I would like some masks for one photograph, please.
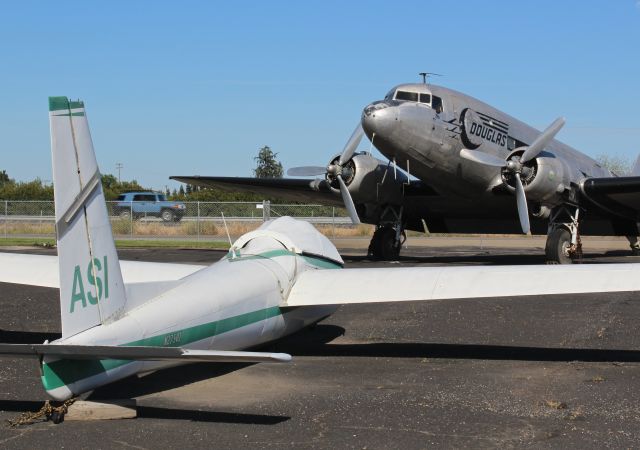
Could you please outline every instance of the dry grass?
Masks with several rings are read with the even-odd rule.
[[[330,238],[337,237],[343,238],[344,237],[371,237],[375,229],[374,225],[361,224],[356,226],[350,225],[333,226],[331,225],[314,225],[321,233]]]
[[[158,221],[149,221],[143,220],[131,222],[127,220],[116,218],[111,221],[114,236],[127,236],[156,237],[163,238],[192,236],[221,237],[226,237],[225,225],[221,222],[206,221],[198,222],[193,221],[168,223]],[[55,236],[55,226],[52,221],[34,222],[16,221],[0,225],[0,234],[15,235],[32,235]],[[330,238],[371,237],[375,229],[373,225],[360,224],[356,226],[346,225],[316,224],[315,226],[321,233]],[[227,222],[228,231],[232,238],[240,236],[259,227],[263,222],[246,222]]]
[[[23,235],[27,234],[40,235],[55,235],[55,224],[51,221],[44,221],[40,222],[36,221],[31,222],[17,221],[13,222],[9,221],[0,226],[0,233],[5,233],[8,235],[22,234]]]

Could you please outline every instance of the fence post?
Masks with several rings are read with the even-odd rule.
[[[5,240],[7,237],[7,230],[8,212],[8,200],[5,200],[5,211],[4,230],[4,234]]]
[[[270,201],[268,200],[263,200],[263,222],[270,220]]]
[[[130,236],[132,239],[133,235],[133,201],[130,201]]]
[[[332,207],[332,234],[334,239],[336,238],[335,229],[335,207]]]
[[[200,240],[200,203],[198,200],[197,203],[197,240]]]

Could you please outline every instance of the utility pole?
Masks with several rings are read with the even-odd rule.
[[[121,169],[124,167],[122,163],[116,163],[116,168],[118,172],[118,181],[120,184],[121,180]]]

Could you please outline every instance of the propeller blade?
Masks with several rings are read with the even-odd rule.
[[[360,220],[357,213],[355,206],[347,186],[340,175],[338,175],[337,178],[339,182],[341,195],[342,195],[343,201],[350,217],[354,225],[360,224]]]
[[[287,176],[308,176],[323,175],[326,171],[326,167],[318,166],[303,166],[291,168],[287,170]]]
[[[465,159],[481,164],[496,167],[506,167],[506,161],[493,155],[486,153],[478,151],[473,151],[466,149],[462,149],[460,152],[460,156]]]
[[[346,162],[350,160],[359,144],[364,134],[363,129],[360,122],[355,129],[349,140],[345,146],[339,158],[338,165],[343,166]]]
[[[565,119],[561,117],[554,121],[551,125],[544,130],[525,151],[520,160],[523,164],[533,159],[553,140],[555,136],[565,124]]]
[[[516,185],[516,189],[517,205],[520,222],[522,229],[523,233],[526,234],[530,231],[530,226],[528,210],[527,202],[525,193],[523,185],[519,173],[515,173]]]

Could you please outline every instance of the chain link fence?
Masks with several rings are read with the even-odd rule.
[[[155,202],[107,202],[113,233],[118,238],[212,238],[226,237],[225,225],[232,236],[238,236],[256,228],[265,220],[285,216],[290,216],[313,223],[327,234],[336,236],[336,229],[354,228],[344,208],[319,205],[284,204],[271,204],[268,200],[260,203],[252,202],[175,202],[175,206],[184,204],[184,208],[162,208]],[[55,210],[53,201],[28,201],[0,200],[0,236],[9,237],[55,237]]]

